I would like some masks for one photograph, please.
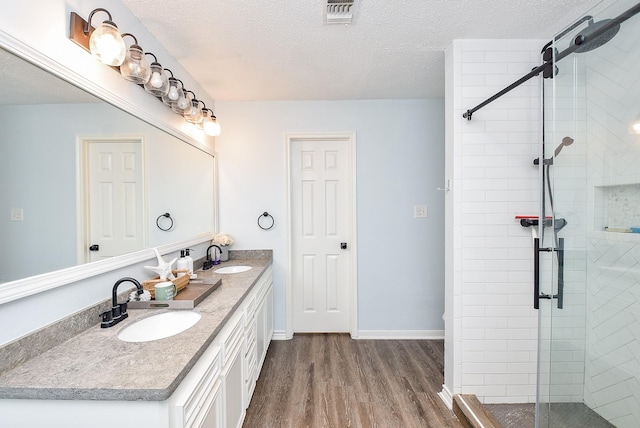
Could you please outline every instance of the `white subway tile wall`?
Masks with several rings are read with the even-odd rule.
[[[540,63],[540,49],[547,41],[535,40],[458,40],[453,42],[448,57],[453,75],[453,98],[450,107],[454,109],[453,157],[451,178],[453,182],[453,254],[460,257],[454,259],[453,290],[454,362],[453,393],[474,393],[485,403],[535,402],[536,382],[537,314],[532,305],[533,254],[531,231],[520,226],[514,215],[522,214],[537,215],[539,202],[538,169],[531,164],[538,152],[538,144],[541,139],[539,79],[535,78],[475,113],[471,122],[462,118],[462,113],[517,80]]]

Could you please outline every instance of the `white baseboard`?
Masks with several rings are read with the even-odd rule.
[[[444,340],[444,330],[360,330],[357,336],[352,336],[353,339],[389,339],[400,340],[404,339],[419,340]]]
[[[443,383],[442,389],[443,390],[438,393],[438,395],[449,409],[449,410],[453,410],[452,409],[453,398],[451,393],[445,385]]]
[[[286,332],[287,331],[279,331],[275,330],[273,334],[272,340],[289,340],[293,337],[287,337]]]

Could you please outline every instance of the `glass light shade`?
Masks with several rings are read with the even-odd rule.
[[[153,62],[150,67],[151,71],[151,75],[147,83],[144,84],[144,87],[147,92],[157,97],[165,96],[168,92],[169,88],[169,84],[168,79],[162,68],[160,64],[156,62]]]
[[[184,94],[176,78],[171,77],[168,79],[169,83],[169,88],[167,94],[162,97],[162,101],[168,106],[172,106],[177,103],[181,96],[184,100]]]
[[[208,109],[203,109],[202,112],[202,120],[200,120],[197,124],[196,122],[196,127],[201,130],[205,129],[204,128],[204,126],[203,126],[206,121],[210,119],[210,114]]]
[[[184,114],[184,111],[189,108],[193,99],[193,95],[187,91],[183,91],[183,97],[179,97],[176,103],[172,106],[172,110],[176,113],[180,114]]]
[[[126,54],[126,47],[116,25],[110,21],[105,21],[93,31],[90,38],[90,49],[91,53],[96,59],[105,64],[112,66],[120,66],[124,61]]]
[[[219,136],[221,132],[221,128],[219,124],[218,125],[217,120],[214,116],[204,121],[203,128],[206,135],[213,136]]]
[[[191,123],[196,124],[202,121],[202,112],[199,106],[199,101],[194,98],[191,102],[191,106],[184,111],[184,116],[185,120]]]
[[[146,84],[150,78],[151,74],[150,66],[140,46],[136,45],[132,45],[127,52],[127,54],[124,61],[120,67],[120,71],[123,78],[137,84]]]

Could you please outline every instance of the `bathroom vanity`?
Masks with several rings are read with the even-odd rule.
[[[198,278],[216,281],[222,278],[222,285],[194,309],[202,318],[192,327],[174,336],[149,342],[125,342],[117,338],[119,331],[136,322],[166,309],[129,309],[129,318],[113,328],[101,329],[98,324],[4,374],[0,379],[0,427],[145,427],[166,428],[189,427],[241,427],[273,333],[273,295],[271,257],[264,258],[231,260],[206,271],[198,271]],[[216,268],[234,265],[252,266],[250,270],[226,275],[215,273]]]

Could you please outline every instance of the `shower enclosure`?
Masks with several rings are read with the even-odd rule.
[[[545,78],[543,86],[544,141],[539,154],[540,188],[545,190],[541,202],[538,233],[539,285],[539,343],[538,398],[536,406],[536,427],[596,427],[601,426],[640,427],[640,14],[635,14],[640,7],[638,1],[618,0],[600,6],[556,38],[546,54],[553,56],[553,78]],[[619,26],[611,25],[609,30],[576,49],[581,43],[580,35],[587,35],[622,15],[625,19]],[[572,53],[562,56],[573,45]]]

